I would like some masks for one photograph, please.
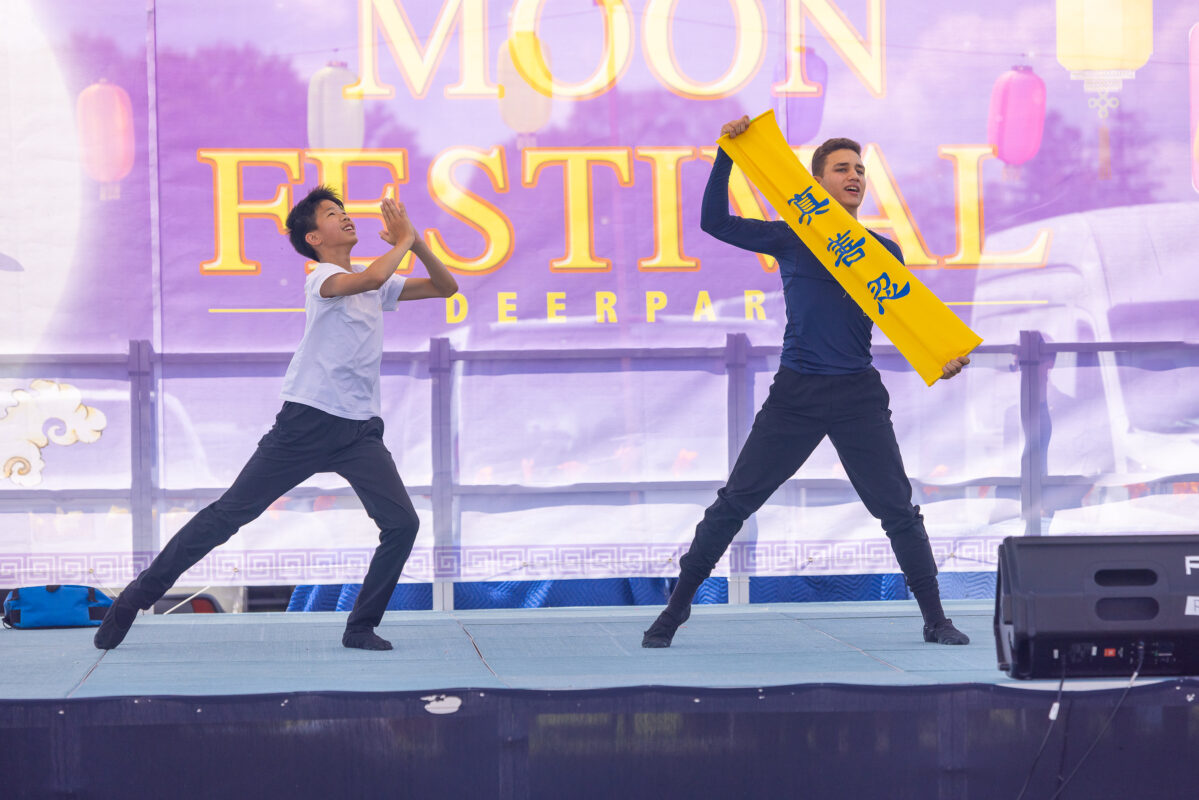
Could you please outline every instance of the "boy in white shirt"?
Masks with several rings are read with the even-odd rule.
[[[320,185],[292,208],[287,220],[289,237],[298,253],[319,262],[305,281],[306,324],[303,338],[287,370],[282,389],[283,408],[232,486],[216,501],[196,514],[172,539],[148,567],[126,587],[108,611],[93,640],[98,649],[113,649],[121,643],[140,609],[146,609],[165,594],[182,573],[268,508],[276,499],[317,472],[336,472],[347,480],[380,530],[380,543],[373,556],[341,641],[347,647],[371,650],[391,650],[391,643],[374,634],[412,548],[419,521],[393,460],[382,440],[379,385],[383,338],[382,311],[395,309],[397,301],[453,296],[459,287],[447,268],[418,236],[402,205],[389,198],[382,202],[383,228],[379,235],[392,248],[359,272],[351,266],[350,253],[357,240],[356,229],[335,192]],[[425,264],[429,278],[405,278],[393,274],[409,249]]]

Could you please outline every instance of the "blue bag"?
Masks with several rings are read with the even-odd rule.
[[[6,628],[44,628],[98,626],[112,602],[111,598],[91,587],[75,585],[49,585],[43,586],[23,587],[12,591],[3,603],[3,623]]]

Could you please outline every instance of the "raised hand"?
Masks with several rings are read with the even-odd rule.
[[[723,125],[721,129],[721,135],[728,135],[731,139],[742,133],[750,126],[750,118],[746,115],[737,120],[731,121]]]
[[[396,201],[390,197],[386,197],[382,202],[380,206],[383,218],[383,228],[379,233],[380,237],[390,246],[410,246],[415,242],[416,232],[403,204]]]

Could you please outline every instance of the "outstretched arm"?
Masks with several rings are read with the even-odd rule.
[[[776,256],[795,247],[795,236],[785,222],[747,219],[729,214],[728,183],[733,163],[730,157],[721,148],[717,153],[704,194],[701,215],[701,229],[715,238],[742,249]],[[720,134],[734,137],[743,132],[749,125],[749,117],[743,117],[739,120],[724,124]]]
[[[388,197],[381,204],[384,226],[379,236],[392,247],[389,251],[372,262],[365,270],[355,273],[344,273],[329,277],[321,284],[320,293],[322,297],[347,296],[381,288],[394,273],[406,253],[412,248],[416,238],[415,230],[406,213],[405,206]]]

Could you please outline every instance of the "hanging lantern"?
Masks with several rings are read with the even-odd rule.
[[[1005,164],[1005,179],[1014,175],[1020,166],[1034,157],[1039,150],[1043,132],[1046,102],[1046,86],[1029,66],[1019,65],[1006,72],[997,79],[991,94],[988,121],[988,141],[995,149],[997,157]]]
[[[134,158],[134,131],[130,97],[122,87],[102,80],[85,88],[77,98],[76,120],[81,148],[81,161],[88,175],[101,184],[100,195],[101,200],[111,200],[120,198],[120,181],[130,173]]]
[[[314,149],[362,149],[364,144],[365,116],[362,99],[346,98],[343,89],[357,82],[357,76],[349,70],[344,62],[330,62],[311,76],[308,88],[308,111],[307,124],[309,148]]]
[[[534,133],[548,123],[552,110],[553,96],[544,94],[531,86],[520,73],[514,64],[512,56],[512,48],[517,46],[515,38],[510,38],[500,45],[497,56],[498,98],[501,117],[505,124],[518,134],[518,146],[522,148],[535,145]],[[534,47],[540,51],[541,57],[548,67],[550,62],[547,48],[533,33],[515,34],[520,37],[520,46],[530,53]]]
[[[1199,193],[1199,24],[1195,24],[1189,31],[1189,69],[1190,97],[1190,121],[1192,184],[1195,191]]]
[[[817,55],[813,49],[801,46],[804,78],[810,83],[818,84],[822,89],[818,95],[796,95],[780,94],[775,97],[774,109],[776,118],[788,143],[794,146],[806,143],[813,139],[819,131],[828,84],[828,71],[826,62]],[[785,60],[776,65],[774,73],[774,84],[785,83],[787,66]]]
[[[1106,119],[1120,102],[1113,94],[1121,89],[1124,80],[1133,80],[1135,71],[1146,63],[1153,51],[1153,23],[1152,0],[1057,0],[1057,59],[1071,74],[1071,78],[1084,81],[1084,92],[1097,95],[1088,99],[1088,106],[1095,110],[1100,121],[1099,134],[1100,178],[1110,178],[1110,136]]]

